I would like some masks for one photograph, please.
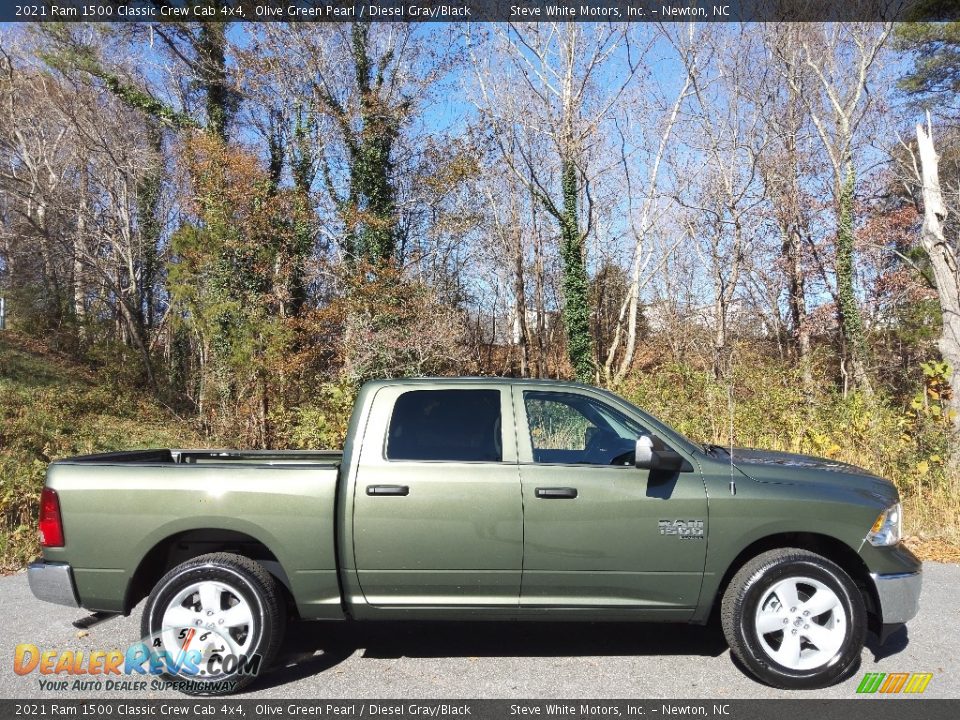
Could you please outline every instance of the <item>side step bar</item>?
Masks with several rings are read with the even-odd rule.
[[[118,616],[121,613],[103,612],[95,612],[88,616],[84,617],[72,622],[72,624],[76,629],[86,630],[94,626]]]

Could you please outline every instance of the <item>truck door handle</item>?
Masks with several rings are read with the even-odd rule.
[[[539,487],[535,489],[535,497],[545,499],[574,499],[578,497],[578,492],[576,488],[564,487]]]
[[[371,485],[366,487],[366,494],[369,496],[405,496],[409,495],[409,486],[391,485]]]

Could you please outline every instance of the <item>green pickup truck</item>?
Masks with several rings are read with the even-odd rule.
[[[225,656],[257,658],[263,668],[276,655],[288,617],[331,621],[388,619],[621,621],[705,623],[718,616],[732,651],[758,680],[780,688],[818,688],[837,682],[858,664],[868,628],[882,639],[917,613],[922,564],[901,542],[901,508],[894,483],[847,464],[793,454],[699,445],[610,392],[574,383],[490,378],[389,380],[368,383],[359,394],[343,452],[305,451],[153,450],[78,457],[50,465],[39,516],[44,558],[28,568],[29,581],[36,598],[104,613],[129,613],[146,596],[141,633],[166,658],[193,652],[193,682],[186,691],[213,694],[238,689],[254,679],[248,662],[223,662]]]

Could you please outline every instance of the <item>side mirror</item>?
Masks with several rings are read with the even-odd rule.
[[[654,453],[653,444],[653,438],[649,435],[640,435],[636,440],[635,463],[636,467],[642,469],[651,469],[653,466]]]
[[[638,469],[658,470],[675,472],[683,470],[686,463],[683,457],[674,451],[665,448],[663,442],[654,436],[645,434],[639,436],[636,441],[635,464]]]

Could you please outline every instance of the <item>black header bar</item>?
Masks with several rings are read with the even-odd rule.
[[[695,21],[700,22],[943,21],[960,19],[960,0],[0,0],[0,22],[271,22],[387,22],[391,21],[430,22],[553,21],[586,22],[607,21],[630,22]]]

